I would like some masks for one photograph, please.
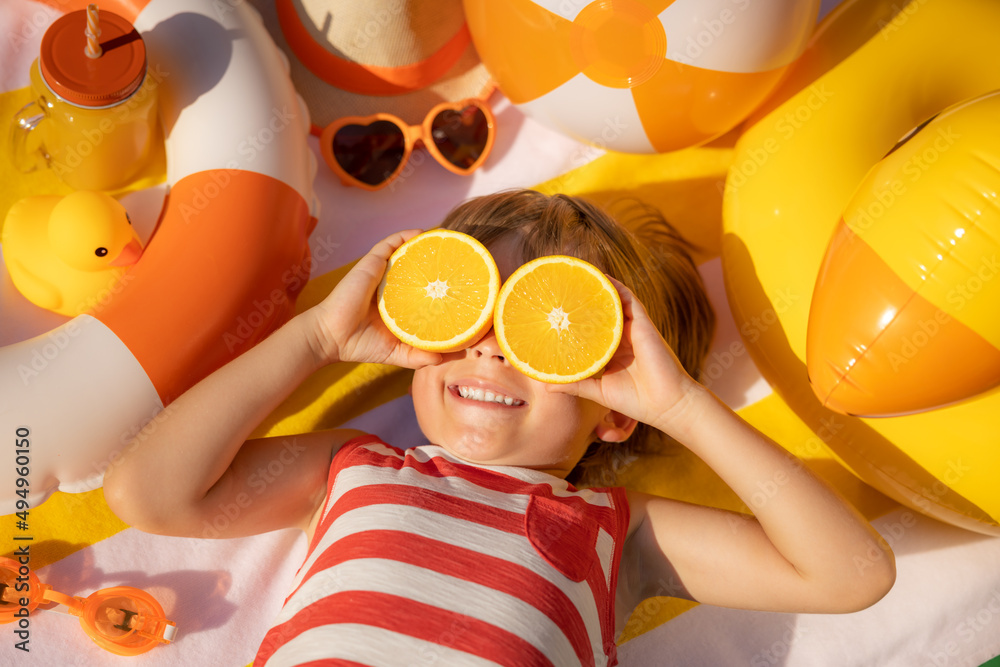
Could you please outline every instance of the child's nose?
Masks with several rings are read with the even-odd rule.
[[[478,342],[468,348],[468,353],[474,357],[485,357],[495,358],[501,362],[506,361],[492,328]]]

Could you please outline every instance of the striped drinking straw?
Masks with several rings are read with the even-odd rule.
[[[87,38],[87,44],[85,50],[87,57],[96,59],[102,55],[102,49],[98,41],[101,32],[99,26],[99,12],[97,4],[92,3],[87,6],[87,20],[85,34]]]

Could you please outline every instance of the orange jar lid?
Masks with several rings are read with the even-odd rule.
[[[109,11],[101,10],[99,19],[100,33],[99,42],[103,52],[98,58],[91,58],[86,55],[87,38],[85,32],[87,24],[87,10],[78,10],[60,17],[49,27],[42,39],[39,63],[41,73],[46,83],[55,94],[67,101],[80,106],[93,107],[111,106],[129,97],[142,83],[147,65],[145,45],[141,37],[128,20]]]

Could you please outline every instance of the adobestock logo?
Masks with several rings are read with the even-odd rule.
[[[113,110],[108,110],[108,115],[99,121],[96,128],[82,130],[82,139],[67,148],[61,161],[53,160],[50,166],[56,175],[63,178],[84,165],[84,160],[93,153],[107,139],[115,134],[117,129],[142,120],[142,116],[137,116],[136,112],[144,113],[144,104],[170,74],[157,64],[146,71],[146,82],[124,102],[120,104]]]
[[[904,25],[926,4],[927,0],[912,0],[909,2],[903,2],[902,7],[898,4],[894,3],[891,7],[893,11],[893,18],[888,21],[881,19],[878,22],[882,38],[887,40]]]
[[[893,371],[909,363],[953,320],[952,316],[938,308],[932,318],[920,320],[915,328],[907,335],[903,337],[897,349],[888,351],[887,358]],[[995,255],[990,257],[982,257],[980,265],[975,268],[968,266],[968,274],[964,281],[956,283],[946,296],[946,301],[954,307],[952,312],[957,314],[977,297],[985,288],[1000,272],[1000,263]]]
[[[218,511],[211,521],[204,521],[201,537],[208,539],[215,539],[241,517],[245,510],[252,506],[259,496],[272,484],[277,481],[306,449],[293,438],[282,440],[282,448],[265,466],[260,466],[247,477],[246,484],[255,493],[239,492],[231,502],[220,503],[217,507]]]
[[[294,264],[282,274],[280,280],[283,287],[273,289],[264,300],[252,299],[250,312],[239,316],[235,321],[232,329],[223,334],[223,341],[230,353],[258,335],[259,329],[271,320],[277,310],[287,308],[290,300],[289,294],[298,294],[310,278],[312,268],[315,262],[325,262],[341,246],[329,236],[314,239],[310,252],[303,261]]]
[[[806,630],[792,621],[785,623],[786,631],[768,647],[754,655],[750,661],[751,667],[768,667],[785,663],[784,659],[790,651],[793,644],[804,636]]]
[[[856,235],[862,236],[887,214],[899,199],[908,193],[911,187],[921,179],[962,136],[949,128],[939,128],[932,143],[921,152],[914,154],[906,160],[898,171],[907,178],[894,178],[886,185],[878,189],[873,200],[853,213],[847,221]]]
[[[779,115],[773,127],[786,143],[793,138],[797,132],[807,125],[835,94],[827,88],[824,81],[812,85],[807,89],[808,93],[799,104]],[[748,148],[742,158],[731,166],[724,183],[718,183],[717,187],[723,195],[729,194],[743,186],[762,169],[784,146],[775,136],[769,136],[758,146]]]
[[[701,20],[698,32],[688,35],[684,43],[674,48],[668,45],[667,58],[686,65],[698,66],[698,61],[706,52],[710,51],[726,31],[727,27],[734,24],[739,18],[739,14],[743,12],[752,4],[752,0],[732,0],[731,7],[724,7],[715,17]]]
[[[78,336],[81,332],[76,319],[72,319],[64,325],[44,336],[39,341],[32,349],[31,358],[28,364],[18,364],[17,371],[23,384],[27,387],[33,379],[37,377],[48,368],[50,364],[65,350],[72,344],[72,339]]]

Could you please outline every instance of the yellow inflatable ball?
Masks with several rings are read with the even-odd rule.
[[[477,52],[505,95],[529,116],[580,141],[612,150],[634,153],[666,152],[700,144],[724,134],[745,119],[774,89],[788,67],[801,54],[815,25],[820,0],[595,0],[464,0],[465,13]]]
[[[824,405],[842,413],[864,416],[893,416],[937,408],[975,396],[1000,384],[1000,149],[1000,93],[995,92],[950,108],[906,136],[869,172],[847,206],[827,250],[812,297],[807,334],[807,366],[812,387]]]
[[[723,266],[730,307],[754,362],[787,405],[858,478],[909,507],[953,524],[984,533],[1000,535],[1000,446],[1000,390],[989,388],[996,378],[998,278],[993,278],[997,249],[997,101],[993,91],[1000,89],[1000,4],[992,0],[916,0],[891,9],[872,37],[833,65],[824,57],[812,57],[813,71],[791,71],[789,78],[801,86],[740,135],[727,179],[723,204]],[[821,33],[833,41],[851,32],[831,25]],[[845,415],[830,406],[854,413],[895,415],[874,418]],[[832,21],[865,13],[842,11],[830,15]]]

